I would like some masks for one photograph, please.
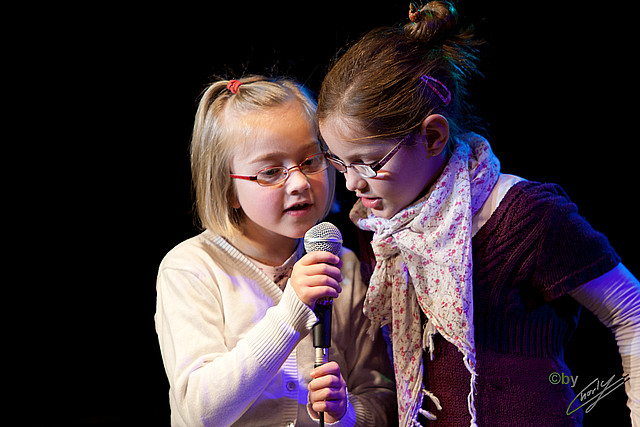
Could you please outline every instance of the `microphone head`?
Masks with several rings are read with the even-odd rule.
[[[307,252],[318,251],[327,251],[332,253],[335,255],[339,255],[343,244],[342,236],[338,228],[334,225],[328,222],[323,222],[316,225],[306,232],[304,238],[304,247]]]

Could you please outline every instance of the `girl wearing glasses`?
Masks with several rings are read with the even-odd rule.
[[[476,43],[470,30],[460,27],[455,9],[448,3],[433,0],[420,9],[412,5],[406,27],[373,29],[345,52],[326,76],[319,95],[317,115],[321,134],[330,151],[329,159],[346,178],[346,186],[360,198],[349,215],[360,229],[372,232],[372,272],[364,307],[373,331],[388,324],[391,332],[401,426],[434,425],[581,425],[583,413],[576,394],[580,389],[550,377],[553,373],[571,374],[563,359],[563,350],[577,323],[580,305],[585,306],[613,331],[619,347],[625,376],[618,381],[626,388],[633,421],[640,426],[640,286],[603,235],[591,228],[559,185],[537,183],[500,173],[500,164],[486,139],[468,131],[474,123],[465,102],[467,79],[476,72]]]
[[[382,339],[369,341],[361,308],[367,287],[360,280],[359,263],[352,251],[344,250],[339,257],[327,252],[314,252],[304,255],[300,237],[327,214],[333,193],[333,176],[319,144],[315,122],[315,104],[304,89],[292,81],[255,76],[239,80],[214,82],[204,93],[197,112],[192,141],[192,172],[199,216],[205,232],[178,245],[163,260],[158,273],[156,326],[169,383],[172,426],[276,425],[318,426],[318,411],[323,411],[326,422],[341,426],[366,425],[387,426],[397,420],[395,394],[391,368]],[[317,320],[312,310],[317,298],[335,297],[330,362],[314,369],[314,350],[309,332]]]

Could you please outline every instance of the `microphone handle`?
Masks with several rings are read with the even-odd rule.
[[[313,327],[313,344],[315,348],[315,355],[314,368],[318,367],[324,364],[328,363],[328,349],[331,344],[332,305],[333,300],[329,298],[316,301],[314,312],[319,320]],[[324,413],[319,411],[319,426],[324,427]]]
[[[331,346],[331,336],[332,314],[332,307],[333,299],[324,299],[316,301],[314,312],[319,320],[313,327],[313,347],[327,348]]]

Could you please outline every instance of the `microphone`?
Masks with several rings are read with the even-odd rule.
[[[316,301],[314,311],[319,320],[313,327],[313,345],[315,349],[315,357],[314,368],[322,365],[328,362],[328,349],[331,344],[332,304],[332,298],[323,298]],[[304,245],[306,252],[319,251],[328,251],[338,256],[342,248],[342,235],[336,226],[328,222],[323,222],[313,227],[307,231],[304,237]],[[324,426],[324,413],[319,413],[320,426]]]

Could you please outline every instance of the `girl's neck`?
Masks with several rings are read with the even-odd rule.
[[[263,236],[259,239],[254,239],[249,235],[244,233],[231,237],[231,242],[237,249],[247,256],[263,264],[271,266],[280,266],[290,257],[296,248],[298,243],[298,239],[294,239],[282,236],[275,236],[272,238],[264,238],[268,236]]]

